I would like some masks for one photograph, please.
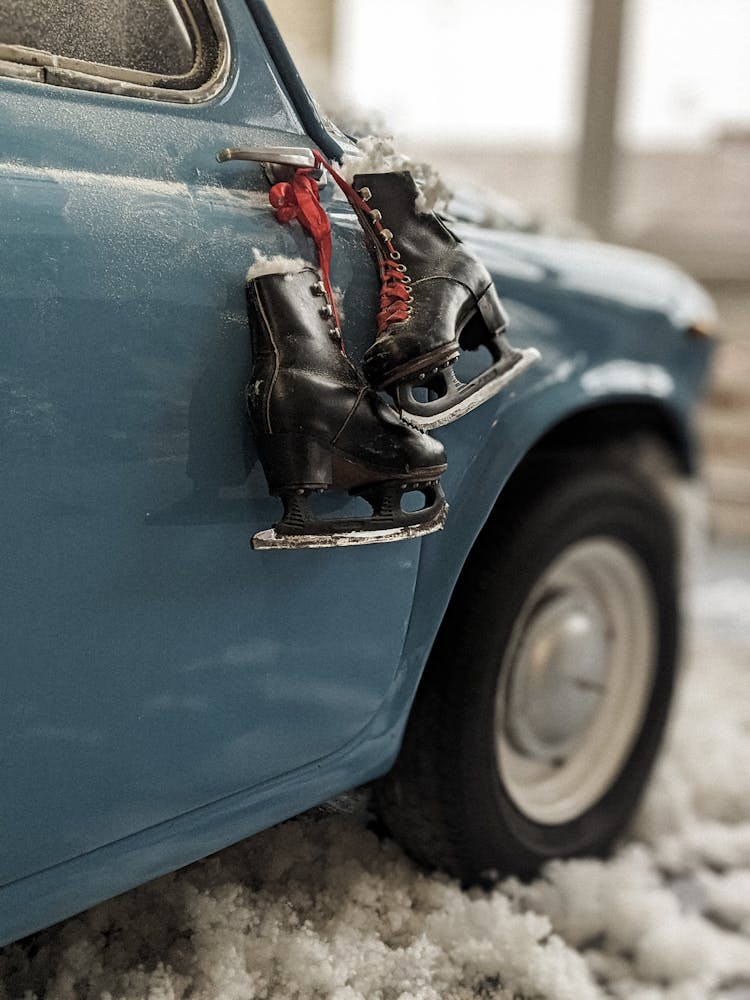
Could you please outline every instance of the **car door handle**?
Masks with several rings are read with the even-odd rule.
[[[315,167],[315,161],[313,151],[306,147],[261,147],[257,148],[238,147],[234,148],[225,148],[217,152],[216,157],[219,162],[225,162],[231,160],[246,160],[258,162],[299,167]]]
[[[269,180],[273,183],[284,180],[288,180],[291,173],[298,167],[315,168],[316,164],[312,149],[305,147],[235,147],[221,149],[216,153],[216,158],[220,163],[237,160],[251,161],[261,163]],[[321,172],[322,176],[318,180],[318,185],[323,186],[326,182],[326,176]]]

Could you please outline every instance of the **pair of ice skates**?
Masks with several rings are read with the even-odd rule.
[[[254,548],[309,548],[397,541],[430,533],[443,527],[448,506],[438,480],[447,467],[443,445],[423,432],[456,419],[499,392],[539,356],[535,349],[516,350],[505,340],[506,317],[487,270],[435,214],[416,210],[417,189],[409,173],[357,175],[352,188],[326,163],[354,207],[374,255],[381,283],[377,338],[364,356],[361,374],[346,356],[326,268],[303,267],[293,272],[264,274],[247,281],[248,308],[253,339],[254,364],[248,391],[248,408],[270,493],[280,497],[285,508],[281,521],[253,538]],[[319,519],[312,511],[311,496],[332,488],[362,497],[373,507],[371,517]],[[486,345],[493,359],[491,366],[468,384],[459,383],[451,367],[462,349],[472,350]],[[424,499],[419,510],[403,510],[402,497],[416,493]],[[383,389],[393,397],[395,409],[377,394]],[[414,389],[424,387],[428,399],[419,399]]]

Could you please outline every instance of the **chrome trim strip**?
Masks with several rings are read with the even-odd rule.
[[[0,76],[12,77],[16,78],[33,80],[39,82],[44,82],[44,71],[41,67],[34,65],[16,63],[2,58],[3,50],[8,47],[0,45]]]

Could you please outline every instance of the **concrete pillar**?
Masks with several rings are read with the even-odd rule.
[[[305,82],[316,97],[325,104],[332,96],[335,76],[333,66],[336,48],[336,0],[307,0],[303,3],[298,0],[269,0],[268,6]]]
[[[621,72],[621,63],[624,17],[627,0],[588,0],[589,12],[588,46],[582,108],[583,124],[578,161],[576,203],[576,216],[594,228],[596,232],[605,237],[611,234],[618,164],[617,121],[618,96]]]

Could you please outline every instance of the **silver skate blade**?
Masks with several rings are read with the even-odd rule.
[[[440,511],[431,519],[421,524],[369,531],[336,532],[302,535],[278,535],[274,528],[263,530],[253,536],[251,544],[253,549],[258,550],[280,549],[293,550],[312,548],[331,548],[404,541],[414,539],[440,530],[444,527],[448,505],[444,504]]]
[[[455,405],[444,411],[425,415],[415,414],[399,408],[398,413],[401,420],[419,431],[429,431],[452,422],[469,413],[498,393],[535,363],[541,356],[539,351],[534,347],[519,350],[520,357],[513,366],[497,378],[492,378],[492,368],[478,376],[473,380],[463,385],[460,391],[461,396]],[[481,383],[477,389],[471,389],[476,383]]]

